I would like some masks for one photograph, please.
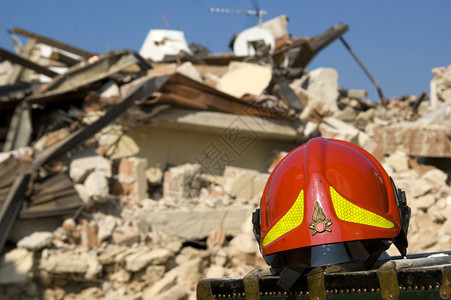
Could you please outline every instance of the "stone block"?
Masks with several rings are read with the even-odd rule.
[[[168,290],[177,283],[176,282],[178,275],[178,271],[179,271],[176,267],[168,272],[166,272],[162,278],[154,284],[143,291],[143,299],[154,299],[154,297]]]
[[[91,150],[87,149],[75,153],[72,157],[69,166],[70,168],[69,173],[72,180],[76,183],[83,183],[89,174],[94,171],[98,171],[103,173],[104,177],[110,178],[112,174],[112,170],[110,161]]]
[[[116,282],[125,283],[129,282],[132,274],[129,272],[123,269],[120,269],[120,270],[114,273],[110,276],[110,280]]]
[[[94,202],[91,198],[87,187],[83,184],[78,183],[74,185],[74,187],[75,189],[84,206],[84,207],[88,208],[92,206],[94,203]]]
[[[207,278],[220,278],[224,277],[227,272],[227,269],[222,266],[216,265],[211,265],[208,269],[205,276]]]
[[[24,284],[28,282],[31,278],[32,274],[32,269],[34,265],[33,257],[33,253],[23,248],[16,248],[2,255],[0,259],[0,284]]]
[[[159,265],[151,265],[146,268],[145,275],[145,280],[150,284],[154,284],[154,283],[159,281],[163,276],[165,271],[165,266]]]
[[[156,211],[152,209],[142,209],[132,212],[123,212],[123,219],[133,221],[143,220],[151,227],[153,232],[160,232],[167,235],[180,237],[185,240],[194,239],[200,239],[208,237],[211,233],[212,228],[217,228],[221,226],[226,230],[227,235],[233,235],[240,232],[242,223],[252,212],[253,206],[242,206],[236,205],[229,207],[224,207],[220,209],[214,209],[202,207],[196,207],[191,209],[185,208],[170,210],[164,210]]]
[[[397,187],[403,189],[406,193],[408,195],[411,197],[417,198],[426,194],[433,190],[434,186],[430,183],[423,179],[420,179],[414,180],[411,178],[405,178],[401,179],[396,179],[395,183],[396,183]]]
[[[258,252],[258,244],[255,238],[251,234],[247,233],[240,233],[233,238],[230,243],[230,247],[234,247],[237,249],[241,252],[247,254],[254,254]]]
[[[90,248],[97,247],[99,244],[98,235],[97,237],[98,232],[98,228],[96,224],[89,224],[89,223],[86,219],[82,219],[81,221],[80,228],[80,246],[87,249]]]
[[[54,234],[51,232],[34,232],[34,233],[20,240],[17,244],[18,247],[25,248],[32,251],[36,251],[44,248],[51,245],[54,238]]]
[[[201,256],[191,260],[183,264],[176,267],[178,274],[177,283],[181,284],[191,290],[195,289],[197,282],[201,279],[202,267],[202,260]]]
[[[338,74],[334,69],[328,68],[319,68],[314,70],[313,70],[301,78],[298,84],[307,91],[308,97],[308,103],[301,114],[301,119],[310,119],[312,114],[318,114],[321,116],[329,116],[338,111],[337,100],[339,95],[338,90]]]
[[[125,258],[125,269],[132,272],[136,272],[141,270],[150,265],[162,265],[166,264],[168,260],[171,256],[171,252],[166,249],[158,249],[152,250],[146,247],[143,247],[136,252],[129,255]]]
[[[268,173],[261,173],[255,170],[241,168],[229,166],[226,166],[224,172],[224,189],[226,193],[232,196],[237,198],[250,199],[262,193],[269,175]]]
[[[424,179],[432,184],[436,185],[437,186],[446,186],[447,184],[447,182],[448,174],[439,169],[432,169],[423,174],[422,177]]]
[[[349,106],[347,106],[342,110],[335,112],[334,117],[340,120],[345,122],[350,123],[354,122],[357,116],[357,111],[353,108]]]
[[[96,202],[104,202],[108,199],[109,193],[109,186],[108,181],[106,176],[105,178],[105,173],[101,171],[94,171],[88,175],[83,185],[86,187],[86,192],[90,199]]]
[[[77,244],[80,237],[80,232],[75,223],[74,219],[70,218],[69,218],[65,220],[64,221],[62,225],[63,230],[65,233],[70,244]]]
[[[116,217],[112,215],[104,215],[99,213],[95,214],[92,214],[98,225],[98,234],[97,234],[99,242],[101,242],[108,239],[112,237],[112,234],[116,226],[120,225],[120,220]]]
[[[322,136],[323,137],[343,140],[354,143],[358,143],[358,137],[360,132],[357,128],[333,117],[327,117],[322,120],[319,126],[319,130]]]
[[[399,124],[374,128],[374,139],[377,144],[377,147],[375,151],[384,154],[390,154],[394,152],[398,149],[410,156],[437,157],[451,157],[451,142],[447,135],[445,126],[434,124],[427,125],[412,123],[407,123],[403,124]]]
[[[122,225],[124,226],[116,227],[112,235],[114,243],[116,244],[127,245],[131,245],[139,241],[139,234],[137,230],[132,226],[126,225]]]
[[[413,231],[408,233],[409,247],[409,253],[418,253],[427,252],[427,250],[436,244],[439,239],[438,236],[438,232],[441,226],[433,221],[433,220],[429,214],[422,214],[416,218],[416,224],[415,224],[418,229],[417,231]]]
[[[415,214],[417,210],[421,210],[425,212],[426,212],[434,205],[436,201],[436,197],[435,196],[431,194],[426,194],[428,195],[421,196],[417,198],[410,199],[406,199],[408,200],[408,204],[411,208],[412,209],[412,213]]]
[[[45,249],[42,254],[41,258],[40,269],[53,273],[61,274],[66,273],[75,273],[84,274],[86,279],[92,279],[96,277],[102,270],[102,266],[98,260],[96,255],[93,251],[92,253],[86,252],[77,253],[75,252],[64,252],[53,250]]]
[[[168,64],[156,65],[156,67],[147,71],[147,75],[150,77],[157,76],[161,76],[170,75],[176,73],[177,69],[177,65],[174,63],[170,64]]]
[[[185,200],[195,199],[199,196],[200,192],[200,182],[199,178],[201,171],[201,165],[197,164],[186,164],[181,165],[169,169],[164,173],[163,192],[163,197],[169,198],[176,204],[181,204]]]
[[[143,158],[133,157],[125,158],[120,161],[118,171],[118,179],[122,187],[124,194],[125,195],[133,197],[135,200],[140,201],[147,198],[147,182],[146,177],[147,159]]]
[[[158,295],[154,298],[152,299],[157,300],[181,300],[185,299],[188,295],[188,289],[184,286],[180,284],[178,284],[165,291],[165,292]]]
[[[400,151],[396,151],[385,158],[384,163],[384,165],[387,164],[397,172],[407,170],[409,169],[409,158],[405,153]]]
[[[163,173],[161,169],[162,168],[152,167],[151,168],[147,168],[145,171],[145,175],[147,179],[148,182],[153,185],[161,185],[163,181]]]
[[[194,80],[201,82],[203,82],[203,80],[201,75],[199,72],[193,65],[190,61],[187,61],[177,67],[176,71],[181,74]]]
[[[217,85],[218,90],[231,95],[240,99],[244,94],[258,95],[262,94],[269,84],[272,78],[272,69],[270,65],[266,66],[251,63],[239,62],[232,62],[229,66],[228,72],[221,77]]]

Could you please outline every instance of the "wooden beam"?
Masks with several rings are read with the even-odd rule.
[[[6,50],[2,48],[0,48],[0,57],[3,59],[9,60],[11,62],[17,64],[19,64],[25,67],[33,70],[41,74],[43,74],[52,78],[58,75],[60,75],[59,74],[53,71],[24,58]]]
[[[19,82],[20,76],[22,75],[24,68],[24,66],[19,64],[14,64],[13,68],[13,72],[8,80],[8,84],[13,85]],[[33,49],[36,44],[36,40],[32,38],[28,39],[27,43],[20,51],[20,56],[26,59],[30,59],[29,58]]]
[[[12,31],[13,33],[36,39],[38,42],[64,50],[65,50],[72,53],[77,54],[85,58],[88,58],[96,54],[91,52],[90,52],[58,41],[42,36],[20,28],[15,27]]]

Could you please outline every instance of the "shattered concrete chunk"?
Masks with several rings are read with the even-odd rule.
[[[361,131],[353,126],[348,124],[333,117],[325,117],[319,126],[319,130],[322,136],[324,137],[343,140],[354,143],[358,143],[358,136]]]
[[[429,171],[428,171],[422,175],[422,178],[429,182],[430,183],[439,186],[447,186],[447,183],[446,183],[448,176],[445,172],[439,169],[434,169]]]
[[[390,166],[396,172],[404,171],[409,169],[409,158],[404,152],[400,151],[396,151],[396,152],[392,154],[385,158],[384,163]]]
[[[67,219],[63,221],[62,227],[64,231],[66,234],[68,241],[72,244],[77,244],[78,241],[80,237],[80,232],[75,223],[74,219],[70,218]]]
[[[120,269],[120,270],[112,274],[110,278],[113,281],[122,283],[126,283],[130,281],[132,274],[129,272],[123,269]]]
[[[69,174],[72,179],[75,183],[83,183],[86,179],[89,174],[95,171],[101,172],[105,178],[109,178],[112,176],[112,172],[111,163],[105,158],[99,155],[95,152],[88,149],[74,153],[69,164],[70,170]]]
[[[431,191],[433,189],[433,185],[431,184],[427,181],[423,179],[414,180],[406,178],[407,179],[397,179],[396,182],[397,186],[398,186],[404,190],[409,196],[416,198],[424,195]]]
[[[109,193],[109,186],[108,181],[106,176],[105,178],[105,173],[101,171],[95,171],[90,173],[84,183],[85,188],[86,186],[86,191],[90,199],[96,202],[104,202],[108,199]]]
[[[152,299],[157,295],[165,291],[166,291],[176,284],[177,277],[179,276],[178,272],[179,270],[178,268],[174,268],[168,272],[157,282],[153,285],[143,290],[143,298],[146,299]]]
[[[160,294],[153,298],[155,300],[182,300],[186,298],[188,294],[187,288],[184,286],[180,284],[179,284],[172,287],[168,290],[163,293]]]
[[[54,234],[51,232],[34,232],[34,233],[26,237],[25,237],[18,242],[17,245],[19,247],[25,248],[29,250],[34,251],[40,250],[48,246],[50,246],[54,238]]]
[[[135,200],[140,201],[147,198],[147,186],[145,172],[147,165],[147,159],[143,158],[133,157],[121,159],[119,164],[118,175],[118,179],[122,187],[123,195],[131,197]]]
[[[430,81],[430,103],[432,108],[437,108],[444,104],[451,104],[451,64],[447,68],[443,67],[432,68],[432,73],[434,74],[434,78]]]
[[[258,245],[255,239],[251,234],[245,233],[240,233],[234,237],[230,243],[231,247],[235,247],[236,248],[240,251],[247,254],[254,254],[258,252]]]
[[[239,98],[246,94],[257,95],[261,95],[270,82],[272,77],[272,69],[269,65],[265,66],[250,63],[238,62],[234,62],[230,64],[228,72],[220,78],[217,87],[221,91],[235,97]]]
[[[201,239],[209,236],[211,232],[211,228],[216,228],[220,226],[224,227],[228,233],[233,235],[239,232],[242,221],[252,212],[252,207],[247,205],[237,205],[229,207],[225,207],[222,209],[200,208],[157,211],[146,211],[142,210],[131,213],[124,213],[123,217],[126,219],[143,220],[147,222],[153,231],[160,232],[168,235],[175,236],[185,239]]]
[[[207,269],[205,277],[208,278],[224,278],[227,271],[227,269],[222,266],[216,265],[212,265]]]
[[[31,278],[32,274],[32,269],[34,265],[33,257],[33,253],[23,248],[16,248],[2,255],[0,259],[0,284],[24,284],[28,282]]]
[[[79,196],[83,203],[84,207],[90,208],[94,203],[94,201],[91,197],[90,193],[87,187],[83,184],[75,184],[74,187],[77,192],[78,196]]]
[[[102,266],[96,257],[95,253],[83,252],[79,253],[67,252],[61,252],[53,250],[45,249],[42,255],[40,265],[40,269],[53,273],[61,274],[64,273],[75,273],[84,274],[85,279],[92,279],[96,277],[102,270]]]
[[[131,245],[139,241],[139,234],[135,227],[128,225],[124,225],[122,226],[116,227],[112,235],[114,243],[116,244]]]
[[[165,266],[161,265],[151,265],[147,267],[145,273],[145,279],[149,284],[153,284],[155,283],[162,278],[166,269]]]
[[[142,248],[138,252],[128,255],[125,259],[125,268],[129,271],[136,272],[152,264],[159,265],[165,264],[171,256],[171,252],[166,249],[157,249],[153,250]]]
[[[374,139],[377,144],[377,151],[386,154],[394,153],[398,148],[408,155],[430,157],[451,157],[451,140],[447,137],[446,128],[442,125],[435,124],[427,125],[412,123],[406,123],[404,124],[399,124],[374,128]]]
[[[187,61],[177,67],[176,71],[181,74],[194,80],[201,82],[203,82],[202,76],[201,75],[197,69],[195,68],[191,62]]]
[[[434,205],[436,201],[436,197],[434,195],[430,194],[426,194],[426,195],[411,199],[410,200],[408,204],[416,215],[416,210],[421,210],[425,212],[426,212]]]
[[[168,169],[164,174],[163,192],[163,196],[170,199],[177,205],[182,204],[184,200],[191,201],[189,200],[194,199],[199,196],[200,190],[199,177],[201,170],[201,165],[197,164],[188,164],[190,163]]]
[[[239,198],[243,198],[248,199],[252,198],[257,195],[261,194],[268,178],[270,174],[261,173],[257,171],[248,169],[234,167],[230,166],[226,166],[224,172],[224,189],[226,193],[234,197]]]
[[[147,179],[148,182],[153,185],[158,185],[162,184],[163,180],[163,173],[161,169],[162,168],[154,167],[150,167],[145,170],[145,175]]]
[[[94,218],[95,218],[98,225],[98,238],[100,242],[104,241],[112,237],[113,232],[116,226],[117,226],[121,223],[120,222],[117,217],[110,215],[99,215],[98,213],[96,218],[96,214],[94,214]]]
[[[310,72],[301,78],[299,82],[296,84],[306,90],[308,95],[308,103],[301,114],[301,119],[308,119],[311,114],[315,112],[322,116],[329,116],[338,111],[337,100],[339,95],[338,90],[338,74],[334,69],[328,68],[319,68]]]

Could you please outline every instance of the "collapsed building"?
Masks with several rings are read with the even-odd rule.
[[[214,55],[186,45],[180,32],[151,31],[139,53],[122,49],[98,55],[19,28],[12,32],[29,38],[17,55],[1,48],[0,87],[0,141],[3,151],[0,155],[0,243],[3,253],[0,269],[0,295],[20,299],[112,299],[194,299],[196,282],[201,278],[244,275],[256,267],[266,267],[252,234],[250,215],[259,204],[261,193],[271,170],[288,151],[317,136],[341,139],[360,145],[376,157],[399,186],[406,191],[412,215],[409,231],[409,253],[449,250],[451,242],[451,130],[451,67],[434,69],[430,95],[408,96],[377,102],[368,100],[366,90],[339,88],[337,71],[329,68],[307,69],[309,63],[324,47],[341,38],[349,27],[339,23],[318,36],[294,38],[287,33],[285,15],[235,37],[236,47],[233,54]]]

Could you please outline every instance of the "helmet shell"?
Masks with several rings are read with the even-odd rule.
[[[288,250],[327,244],[379,239],[392,240],[397,237],[401,229],[400,215],[394,189],[390,178],[379,162],[370,154],[359,146],[340,140],[321,138],[314,138],[307,143],[293,150],[282,159],[272,172],[267,182],[261,199],[260,222],[260,249],[264,256]]]

